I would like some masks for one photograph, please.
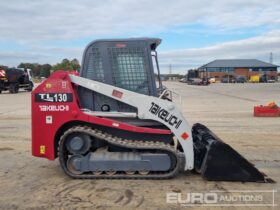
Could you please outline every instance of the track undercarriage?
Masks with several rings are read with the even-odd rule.
[[[184,162],[182,153],[172,145],[157,141],[145,141],[124,139],[90,127],[82,126],[76,126],[67,130],[61,137],[58,152],[60,163],[65,173],[74,178],[128,178],[151,179],[161,179],[170,178],[176,175],[180,170]]]

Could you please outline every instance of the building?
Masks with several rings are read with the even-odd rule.
[[[204,72],[208,72],[208,76],[210,77],[214,77],[217,81],[221,81],[224,78],[229,78],[244,77],[248,80],[249,80],[251,76],[258,75],[261,77],[265,77],[267,79],[272,79],[277,80],[277,70],[278,66],[265,62],[255,59],[221,59],[219,60],[215,60],[200,67],[199,70]]]

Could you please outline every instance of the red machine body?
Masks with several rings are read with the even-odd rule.
[[[60,135],[62,134],[64,130],[72,126],[78,122],[101,125],[103,126],[115,128],[132,132],[168,135],[172,134],[170,130],[146,128],[144,127],[139,127],[102,117],[91,116],[83,112],[80,107],[75,84],[72,84],[69,75],[69,73],[61,71],[57,71],[35,89],[32,93],[32,155],[34,156],[47,158],[53,161],[57,156],[57,149]]]

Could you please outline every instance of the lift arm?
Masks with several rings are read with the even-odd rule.
[[[77,76],[71,74],[70,77],[72,82],[78,85],[109,97],[132,106],[138,109],[137,115],[139,119],[148,119],[157,121],[163,124],[169,128],[173,133],[176,137],[181,145],[185,156],[185,170],[192,170],[194,166],[194,162],[193,141],[191,128],[180,111],[173,102],[154,97],[141,94],[99,82]]]

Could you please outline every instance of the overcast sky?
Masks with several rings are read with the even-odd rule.
[[[176,0],[170,1],[154,0],[83,0],[79,1],[75,0],[60,1],[44,0],[16,0],[10,1],[0,0],[1,15],[0,22],[0,65],[16,66],[21,62],[47,63],[54,64],[65,58],[77,58],[81,60],[83,50],[90,41],[100,38],[154,37],[158,37],[163,40],[158,50],[161,68],[163,73],[168,72],[169,65],[172,64],[172,71],[178,73],[185,73],[187,69],[198,67],[215,59],[236,58],[254,58],[269,62],[269,53],[273,52],[273,60],[275,64],[280,64],[280,0],[212,0]]]

